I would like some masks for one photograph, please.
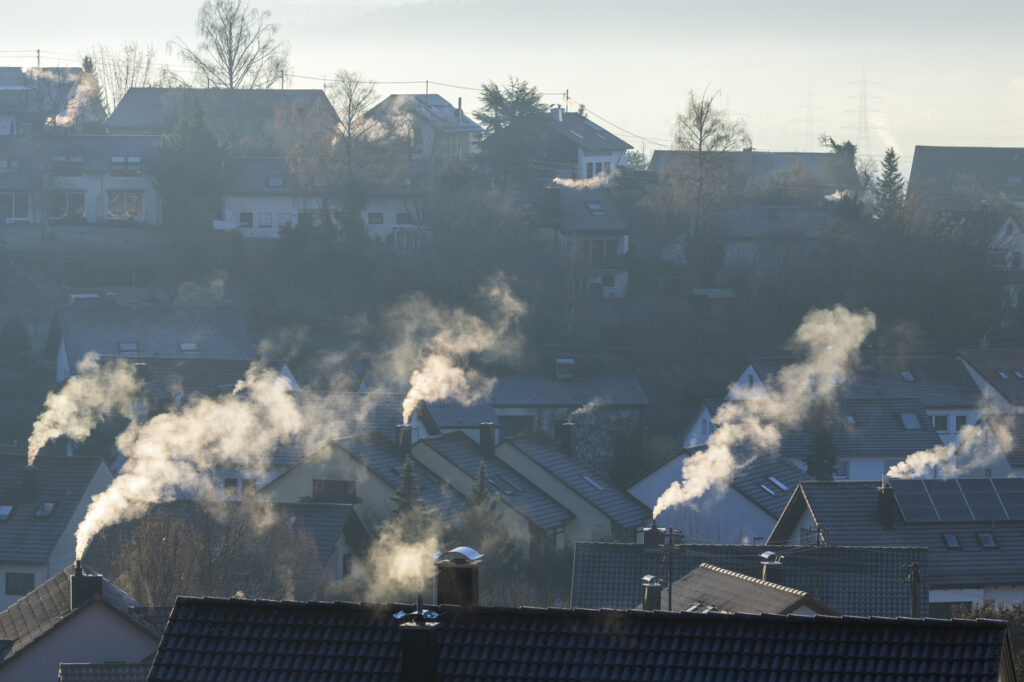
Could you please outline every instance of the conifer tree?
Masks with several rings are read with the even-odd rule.
[[[899,158],[892,147],[886,150],[882,163],[881,175],[876,189],[876,217],[884,224],[891,225],[898,221],[902,212],[904,200],[904,179],[898,167]]]
[[[407,455],[402,470],[400,488],[390,497],[396,505],[396,514],[405,514],[421,506],[420,494],[417,477],[415,473],[414,461],[411,455]]]

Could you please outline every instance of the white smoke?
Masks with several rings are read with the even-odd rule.
[[[44,409],[35,422],[28,443],[28,464],[32,465],[40,450],[50,441],[65,435],[79,442],[86,439],[98,423],[111,416],[118,415],[129,419],[133,418],[133,405],[140,401],[140,385],[136,377],[134,366],[121,359],[110,359],[102,364],[97,353],[88,353],[78,365],[78,374],[69,378],[59,392],[48,394],[44,404]]]
[[[875,326],[875,317],[871,312],[853,313],[840,305],[828,310],[818,310],[807,313],[790,344],[804,350],[808,356],[804,361],[783,367],[776,376],[771,400],[737,400],[724,403],[712,418],[717,426],[707,441],[706,448],[684,460],[681,480],[673,482],[657,501],[653,512],[655,518],[666,509],[691,503],[710,490],[721,492],[729,485],[734,471],[748,462],[737,459],[740,448],[764,452],[776,452],[783,431],[796,427],[803,421],[816,402],[832,400],[838,386],[846,379],[853,367],[861,344]]]
[[[411,386],[403,402],[403,422],[407,422],[419,402],[453,398],[466,405],[487,396],[494,382],[463,366],[472,354],[484,352],[509,355],[519,352],[519,337],[514,330],[514,325],[526,312],[525,305],[513,296],[505,279],[500,274],[480,289],[492,308],[490,319],[485,320],[460,309],[449,311],[432,306],[421,296],[413,297],[393,313],[392,321],[402,342],[389,354],[395,375],[409,375]]]
[[[912,453],[902,461],[890,467],[886,474],[887,478],[915,478],[932,477],[937,473],[946,478],[966,475],[992,464],[1013,447],[1013,438],[1009,425],[1010,415],[989,415],[984,424],[968,425],[960,430],[958,439],[944,445],[937,445],[930,449]]]
[[[598,189],[609,186],[613,176],[605,173],[600,173],[586,179],[553,178],[552,182],[556,185],[572,189]]]

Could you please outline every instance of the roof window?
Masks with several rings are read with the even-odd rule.
[[[942,538],[946,547],[952,549],[960,549],[961,547],[960,543],[956,535],[952,533],[942,533]]]
[[[576,131],[572,130],[568,131],[576,137],[582,140],[583,139],[583,135]]]
[[[1001,379],[1007,380],[1010,378],[1006,371],[1001,370],[997,370],[997,373]]]
[[[14,507],[11,505],[0,505],[0,521],[5,521],[9,519],[13,511]]]
[[[586,481],[592,486],[599,491],[604,491],[605,487],[591,477],[583,473],[582,478]]]
[[[773,483],[777,486],[784,491],[788,490],[788,487],[779,480],[777,478],[769,476],[768,480]]]
[[[977,536],[980,545],[985,548],[996,548],[997,544],[992,534],[990,533],[978,533]]]
[[[125,353],[136,353],[138,350],[138,344],[135,342],[120,342],[118,345],[119,351]]]
[[[181,351],[191,351],[193,352],[198,350],[197,343],[193,342],[181,342],[179,345]]]
[[[283,187],[283,177],[279,176],[268,176],[267,179],[267,187]]]
[[[603,206],[601,202],[595,201],[586,201],[586,205],[591,214],[597,216],[603,215],[607,215],[607,211]]]
[[[846,418],[847,423],[851,425],[855,425],[856,423],[855,417],[852,415],[847,415]]]
[[[903,412],[899,414],[904,429],[909,430],[917,430],[921,428],[920,422],[916,414],[909,412]]]
[[[55,503],[51,502],[42,502],[36,512],[35,516],[39,518],[49,518],[51,515],[55,505]]]
[[[1014,370],[1014,375],[1019,379],[1024,379],[1024,373],[1023,373],[1019,370]]]
[[[761,484],[760,487],[769,494],[776,497],[777,493],[775,491],[768,486]]]
[[[909,383],[915,381],[914,375],[909,371],[901,371],[901,376],[904,381]]]

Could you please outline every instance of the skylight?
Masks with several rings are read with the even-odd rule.
[[[993,536],[991,533],[977,533],[978,540],[982,547],[987,548],[996,548],[997,545]]]
[[[1014,370],[1014,375],[1019,379],[1024,379],[1024,373],[1023,373],[1019,370]]]
[[[48,518],[52,513],[55,503],[51,502],[42,502],[36,512],[35,516],[41,518]]]
[[[780,489],[784,491],[788,490],[788,487],[775,477],[768,477],[769,482],[770,481],[780,488]]]
[[[180,351],[198,351],[197,343],[193,342],[180,342]]]
[[[761,483],[760,487],[769,494],[773,496],[777,495],[777,493],[771,488]]]
[[[4,521],[8,520],[13,511],[14,506],[10,505],[0,505],[0,521]]]
[[[915,378],[913,374],[909,371],[904,371],[900,374],[905,382],[914,382]]]
[[[138,352],[138,344],[134,342],[120,342],[119,345],[119,350],[122,352]]]
[[[962,548],[956,535],[951,533],[945,533],[941,535],[947,548],[954,549],[959,549]]]
[[[908,412],[904,412],[899,414],[904,429],[911,430],[916,430],[922,428],[916,414]]]
[[[587,475],[583,474],[582,478],[599,491],[603,491],[605,487],[591,477]]]
[[[847,415],[846,417],[846,421],[851,425],[855,425],[856,423],[855,417],[852,415]]]
[[[583,139],[583,135],[574,130],[570,130],[569,132],[576,137],[582,140]]]
[[[1006,371],[1001,370],[997,370],[997,374],[998,374],[1000,378],[1009,380],[1008,379],[1010,378]]]

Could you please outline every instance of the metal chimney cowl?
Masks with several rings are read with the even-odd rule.
[[[661,610],[661,596],[664,583],[653,575],[645,575],[641,580],[643,594],[642,609],[645,611]]]
[[[439,554],[435,563],[436,575],[437,604],[448,604],[460,606],[479,606],[479,567],[484,555],[469,547],[462,546]]]

